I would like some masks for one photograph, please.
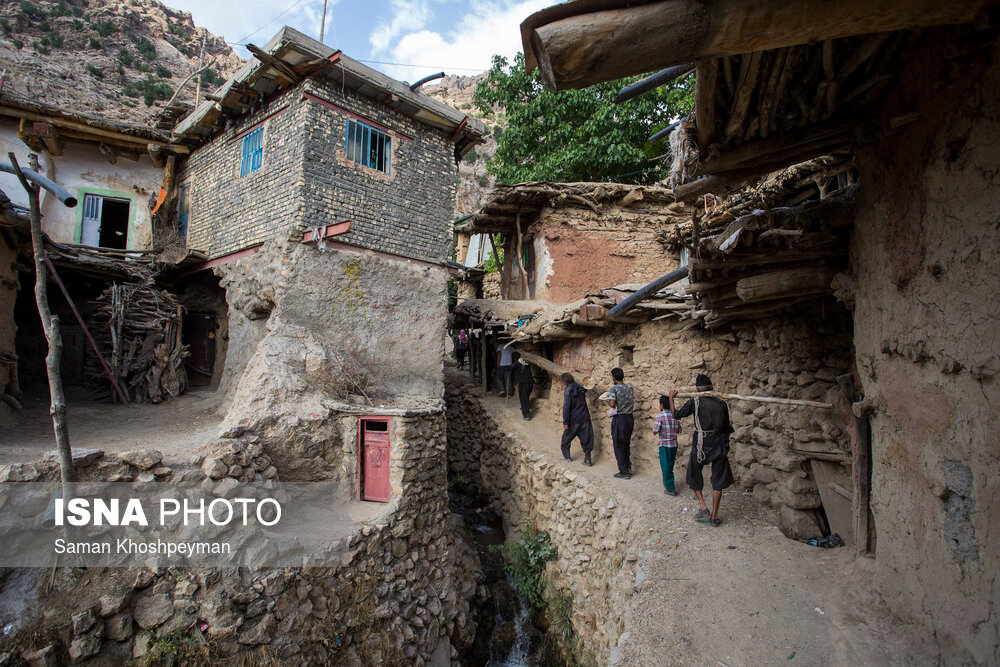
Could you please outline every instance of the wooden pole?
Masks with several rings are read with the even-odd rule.
[[[498,253],[492,233],[488,233],[487,236],[489,240],[492,252],[493,258],[501,277],[500,292],[501,290],[501,300],[506,298],[504,287],[504,273],[502,264],[500,262]]]
[[[63,498],[68,500],[72,495],[70,486],[75,479],[68,428],[65,418],[65,398],[60,375],[60,367],[62,344],[59,329],[59,318],[51,314],[47,294],[47,272],[44,253],[39,200],[39,186],[29,182],[21,170],[14,153],[10,151],[8,155],[14,168],[15,174],[28,195],[31,221],[31,235],[36,276],[35,291],[36,303],[48,345],[48,353],[46,357],[46,365],[51,401],[50,410],[60,463],[63,492]]]
[[[856,552],[857,556],[870,555],[872,551],[869,520],[870,504],[871,446],[871,431],[869,417],[854,417],[857,434],[857,442],[852,444],[852,475],[854,483],[852,503],[852,509]],[[849,407],[858,400],[852,375],[848,374],[836,378]]]
[[[592,388],[591,376],[569,370],[570,369],[550,361],[539,355],[529,352],[519,350],[519,354],[523,360],[545,371],[554,376],[558,377],[567,372],[572,374],[576,382],[587,388]]]
[[[677,398],[708,397],[714,397],[723,399],[776,404],[792,406],[809,407],[824,409],[833,409],[833,404],[814,401],[795,399],[788,399],[772,397],[756,396],[750,396],[734,394],[726,394],[714,391],[705,391],[701,392],[681,392],[677,394]],[[661,392],[665,395],[669,392]]]
[[[327,0],[324,0],[322,14],[320,30],[319,41],[321,44],[324,42],[325,30],[325,22],[327,10]]]
[[[484,393],[489,391],[487,367],[487,340],[488,330],[484,320],[481,336],[481,353],[480,357],[481,377],[482,386]]]
[[[517,254],[516,259],[521,276],[522,290],[522,299],[527,300],[531,298],[528,282],[527,275],[523,261],[523,252],[522,248],[523,236],[520,223],[521,212],[519,210],[516,215],[515,227],[517,234],[516,238],[517,242]]]

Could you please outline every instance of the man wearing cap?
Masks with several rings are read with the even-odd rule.
[[[678,410],[675,404],[676,390],[671,390],[669,394],[670,408],[677,420],[693,415],[695,428],[686,476],[687,484],[695,494],[702,508],[696,515],[696,519],[713,526],[720,525],[718,514],[723,489],[728,488],[735,481],[728,459],[730,447],[729,434],[733,432],[726,402],[720,398],[708,396],[691,398]],[[711,463],[712,507],[710,513],[703,497],[704,480],[701,468]],[[699,374],[696,379],[696,388],[698,393],[712,391],[712,382],[708,376]]]
[[[611,372],[614,383],[608,392],[609,405],[613,413],[611,427],[611,432],[613,447],[619,470],[615,477],[623,479],[630,479],[632,472],[630,453],[630,443],[634,427],[633,411],[634,401],[633,389],[631,384],[624,383],[624,371],[620,368],[614,368]]]

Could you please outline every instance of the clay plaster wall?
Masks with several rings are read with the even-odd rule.
[[[373,402],[406,405],[436,403],[442,394],[447,272],[440,267],[388,258],[369,251],[319,248],[294,242],[272,242],[253,255],[217,267],[230,307],[229,357],[221,388],[226,392],[226,426],[245,426],[263,435],[270,451],[287,451],[301,466],[300,474],[335,474],[336,467],[327,455],[338,440],[332,404],[339,401],[366,403],[358,390],[343,386],[345,371],[364,374],[371,380],[366,392]]]
[[[39,155],[40,173],[51,179],[77,197],[79,204],[74,208],[68,208],[53,195],[42,189],[41,210],[43,218],[43,230],[55,241],[65,243],[80,243],[84,194],[91,193],[129,200],[130,222],[128,230],[127,247],[131,249],[151,248],[151,223],[149,202],[159,191],[163,176],[162,169],[155,168],[147,154],[141,154],[137,162],[120,156],[115,164],[109,163],[99,151],[96,144],[88,142],[64,141],[64,155],[55,158],[43,152]],[[4,156],[13,151],[23,168],[29,167],[28,156],[32,151],[18,139],[16,126],[3,123],[0,127],[0,150]],[[27,206],[27,196],[15,175],[0,173],[0,187],[16,204]]]
[[[1000,161],[1000,65],[995,46],[979,53],[971,64],[958,68],[934,51],[909,64],[896,98],[887,103],[887,118],[901,109],[921,108],[920,121],[895,134],[881,137],[872,149],[858,154],[864,184],[852,247],[857,286],[855,328],[856,360],[867,397],[877,408],[871,418],[873,459],[872,506],[877,534],[876,566],[883,592],[897,609],[909,611],[935,637],[941,660],[955,664],[994,664],[1000,661],[1000,626],[998,622],[1000,535],[997,518],[1000,513],[1000,390],[995,376],[1000,373],[997,298],[1000,288],[1000,239],[997,213],[1000,203],[996,166]],[[954,42],[940,46],[946,54]]]
[[[682,204],[644,204],[640,203],[627,207],[605,202],[598,213],[588,208],[565,207],[541,209],[538,220],[529,229],[535,257],[533,298],[552,303],[570,303],[584,294],[610,286],[633,283],[645,284],[679,266],[677,255],[654,240],[658,233],[668,227],[690,219],[689,210]],[[512,269],[512,299],[524,298],[517,264]],[[514,257],[516,246],[508,242],[504,257]]]
[[[591,338],[554,344],[554,360],[573,369],[591,373],[597,385],[587,394],[596,436],[595,454],[613,460],[607,405],[596,398],[611,385],[610,370],[620,365],[635,391],[635,429],[632,442],[633,469],[659,474],[658,445],[652,429],[661,390],[693,384],[696,373],[708,373],[721,392],[808,399],[836,403],[839,392],[833,380],[850,369],[850,319],[843,307],[829,303],[827,310],[817,308],[794,319],[775,319],[739,325],[730,331],[714,333],[701,330],[682,332],[683,323],[664,321],[631,326],[623,324]],[[850,441],[843,429],[844,419],[839,411],[781,407],[731,401],[730,409],[733,426],[731,461],[741,486],[752,491],[757,499],[778,511],[778,525],[786,535],[804,537],[821,531],[816,511],[821,504],[809,458],[802,449],[842,452],[846,459]],[[562,391],[557,383],[535,392],[538,411],[552,421],[561,420]],[[681,447],[675,472],[683,480],[693,429],[691,419],[685,419],[679,440]]]

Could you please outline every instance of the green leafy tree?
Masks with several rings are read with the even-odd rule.
[[[665,152],[664,146],[649,146],[648,137],[690,111],[693,103],[693,77],[687,77],[621,104],[615,104],[613,100],[621,88],[641,78],[637,77],[599,84],[585,89],[553,92],[544,87],[537,69],[530,74],[525,73],[523,54],[518,53],[512,64],[502,56],[495,56],[492,68],[477,88],[474,98],[475,105],[488,116],[498,112],[506,118],[506,130],[497,133],[498,148],[488,167],[500,182],[511,183],[534,180],[647,182],[662,177],[662,169],[649,159]]]

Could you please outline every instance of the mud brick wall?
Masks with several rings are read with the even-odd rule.
[[[339,88],[332,83],[310,80],[291,90],[194,151],[182,171],[181,180],[192,183],[188,246],[218,257],[288,234],[298,235],[312,227],[351,220],[351,232],[336,239],[349,244],[427,261],[443,261],[450,252],[456,168],[449,134],[416,121],[372,99]],[[392,138],[390,174],[350,162],[345,153],[346,123],[352,118],[388,129]],[[255,173],[239,178],[243,134],[262,122],[265,129],[262,167]],[[306,92],[330,104],[303,96]]]
[[[351,220],[351,232],[336,239],[355,245],[425,260],[440,261],[447,259],[451,250],[456,174],[453,146],[447,133],[423,124],[371,99],[340,88],[331,81],[307,81],[304,90],[342,108],[336,109],[310,100],[309,120],[303,138],[305,151],[303,224],[308,227]],[[348,115],[345,111],[360,117],[360,121],[387,128],[391,137],[390,174],[350,162],[344,150]]]
[[[959,664],[996,664],[1000,661],[998,512],[1000,508],[1000,388],[1000,338],[997,334],[997,295],[1000,291],[1000,236],[997,232],[1000,192],[995,171],[1000,157],[1000,55],[995,42],[964,65],[949,63],[944,55],[957,40],[941,40],[937,50],[910,61],[901,73],[899,98],[890,100],[883,121],[914,100],[921,100],[920,120],[899,133],[883,135],[857,158],[863,181],[851,257],[856,282],[855,357],[872,415],[872,510],[877,538],[874,564],[888,601],[933,635],[941,654],[931,661]]]
[[[571,303],[584,294],[615,285],[634,283],[645,284],[678,267],[678,253],[655,241],[658,233],[679,223],[690,221],[690,208],[684,204],[638,203],[626,207],[613,202],[602,202],[599,211],[573,206],[543,208],[530,230],[535,258],[535,288],[533,298],[554,303]],[[525,298],[516,263],[511,284],[511,299]],[[516,253],[516,240],[508,240],[505,250],[508,265]]]

